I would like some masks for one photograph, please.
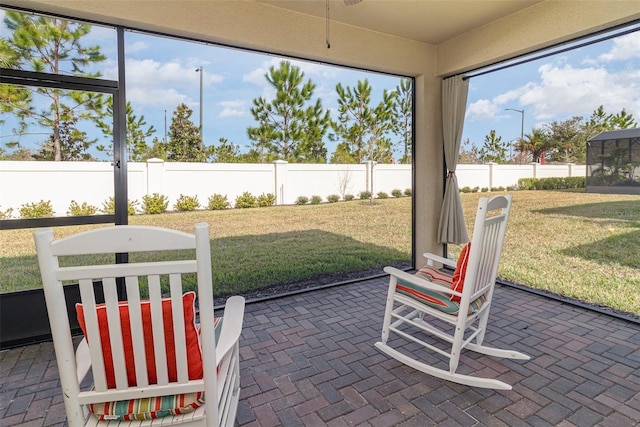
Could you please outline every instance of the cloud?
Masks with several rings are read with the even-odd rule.
[[[479,99],[477,102],[471,103],[467,109],[466,116],[467,120],[475,121],[494,120],[500,111],[497,104],[489,100],[485,99]]]
[[[220,118],[243,116],[247,116],[248,114],[247,102],[242,100],[235,100],[231,101],[222,101],[217,104],[222,107],[222,111],[216,116]]]
[[[199,90],[199,82],[200,76],[191,60],[184,63],[176,61],[161,62],[151,59],[128,59],[126,63],[127,99],[135,104],[146,105],[161,105],[173,108],[183,102],[192,108],[197,106],[199,100],[195,100],[190,96],[197,97]],[[208,73],[205,67],[203,77],[203,87],[208,87],[223,80],[222,76],[212,73]],[[105,78],[117,79],[116,69],[112,67],[105,71]]]
[[[590,115],[599,105],[603,105],[607,112],[619,112],[622,108],[626,108],[628,112],[636,113],[640,112],[640,100],[637,94],[640,93],[640,71],[615,70],[609,70],[603,67],[593,67],[577,68],[570,65],[558,67],[548,63],[538,68],[540,81],[530,85],[519,98],[520,104],[532,110],[536,119],[545,120],[558,116],[567,117],[577,115]]]
[[[498,121],[509,116],[503,109],[510,108],[525,109],[528,116],[539,122],[547,122],[551,120],[561,120],[574,116],[588,116],[602,104],[607,112],[616,113],[624,109],[638,118],[640,113],[640,70],[598,66],[577,67],[560,60],[560,66],[549,62],[538,67],[539,80],[529,82],[515,89],[499,94],[491,99],[480,99],[470,104],[467,110],[467,121]]]
[[[636,58],[640,58],[640,32],[636,32],[613,39],[613,45],[610,51],[599,56],[598,60],[605,62],[622,61]]]
[[[147,49],[148,48],[148,44],[142,41],[136,41],[134,42],[126,45],[125,50],[126,54],[130,54],[139,53]]]
[[[282,61],[288,61],[293,65],[298,67],[305,75],[304,82],[311,80],[317,85],[314,94],[314,98],[329,99],[336,98],[334,87],[327,87],[325,82],[328,80],[336,80],[339,75],[339,69],[336,67],[328,67],[324,65],[303,61],[286,59],[273,57],[268,60],[263,62],[260,66],[244,74],[242,78],[243,81],[249,83],[262,87],[262,97],[269,100],[274,98],[276,92],[266,79],[265,75],[269,73],[270,67],[278,68]]]

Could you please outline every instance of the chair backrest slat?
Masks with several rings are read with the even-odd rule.
[[[160,276],[156,275],[148,275],[151,321],[155,359],[157,379],[157,384],[162,385],[166,385],[169,381],[167,365],[166,347],[163,320],[161,294]]]
[[[79,282],[81,301],[84,307],[84,318],[86,326],[87,343],[100,343],[100,335],[97,316],[95,295],[93,285],[93,280],[89,279],[81,279]],[[101,345],[89,345],[95,388],[98,391],[106,391],[107,388],[106,375],[104,367],[104,357]]]
[[[128,387],[122,330],[118,297],[115,278],[102,278],[103,290],[105,301],[106,315],[109,332],[108,338],[110,343],[116,386],[119,391]]]
[[[149,385],[149,380],[147,370],[146,355],[145,351],[143,325],[139,281],[137,276],[130,276],[125,278],[125,282],[127,291],[127,296],[129,308],[130,325],[134,356],[134,364],[136,372],[136,384],[140,387],[145,387]]]
[[[188,379],[187,346],[186,342],[184,318],[183,313],[182,288],[182,279],[180,275],[169,275],[172,305],[172,313],[174,328],[174,338],[176,353],[177,383],[186,383]]]

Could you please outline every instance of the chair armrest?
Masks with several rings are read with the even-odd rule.
[[[426,289],[442,293],[449,295],[455,295],[461,297],[462,294],[440,284],[436,284],[424,278],[418,277],[412,274],[405,272],[394,267],[385,267],[384,271],[397,279],[400,279],[413,285]]]
[[[429,266],[433,266],[433,261],[440,263],[446,266],[451,267],[455,269],[457,262],[450,259],[431,253],[424,253],[423,256],[427,259],[427,263]]]
[[[233,296],[226,301],[221,330],[218,342],[216,346],[216,359],[219,363],[224,357],[235,345],[239,340],[242,331],[245,303],[245,299],[240,296]]]

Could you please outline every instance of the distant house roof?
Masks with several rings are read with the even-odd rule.
[[[636,138],[640,138],[640,128],[632,128],[623,130],[611,131],[603,132],[589,140],[588,142],[597,141],[617,140],[624,139]]]

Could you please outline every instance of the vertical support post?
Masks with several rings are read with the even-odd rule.
[[[276,197],[276,205],[281,205],[286,204],[287,198],[287,184],[288,166],[288,162],[283,160],[277,160],[273,162],[274,166],[274,193]]]
[[[114,139],[113,143],[114,151],[114,207],[115,225],[128,225],[128,182],[126,124],[125,59],[125,36],[123,27],[117,27],[118,74],[118,91],[114,94],[113,105],[113,135]],[[126,290],[123,278],[117,278],[117,285],[118,298],[122,300],[126,299]],[[117,253],[115,263],[128,263],[128,253]]]
[[[495,167],[496,169],[497,163],[493,162],[489,162],[488,164],[489,180],[489,191],[491,191],[494,187],[498,187],[494,185],[494,175],[496,172]]]
[[[365,162],[366,170],[366,184],[365,182],[366,191],[371,193],[372,195],[373,193],[373,161],[369,160]]]
[[[163,194],[164,184],[164,160],[156,158],[152,158],[147,160],[146,193],[148,195],[155,193]]]

